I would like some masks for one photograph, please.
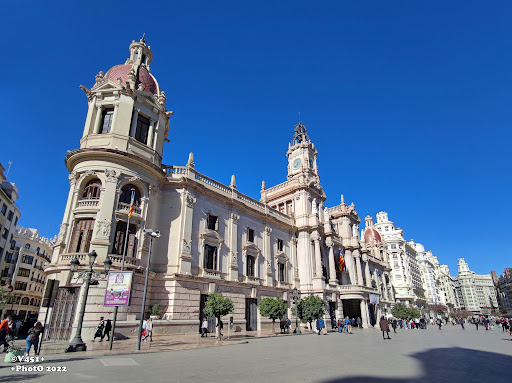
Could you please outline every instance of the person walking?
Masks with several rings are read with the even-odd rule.
[[[4,349],[3,352],[6,352],[9,345],[6,339],[9,331],[9,324],[12,320],[12,316],[7,316],[5,319],[0,322],[0,345],[4,345]]]
[[[110,339],[110,333],[112,330],[112,324],[110,319],[107,319],[106,323],[105,324],[104,330],[100,341],[104,341],[103,340],[106,335],[108,342]]]
[[[460,322],[461,326],[463,330],[465,329],[464,326],[464,319],[461,319]]]
[[[151,342],[153,341],[152,338],[153,324],[151,316],[147,321],[146,326],[145,332],[144,341],[147,341],[148,336],[149,337]]]
[[[343,324],[342,319],[338,319],[337,324],[338,328],[338,332],[341,333],[343,329]]]
[[[357,324],[359,329],[362,329],[362,320],[359,316],[357,319]]]
[[[438,320],[437,322],[439,330],[441,330],[442,324],[442,320]]]
[[[396,332],[397,324],[397,320],[395,319],[393,319],[391,323],[392,327],[394,331],[395,334]]]
[[[208,327],[208,320],[206,316],[204,316],[201,327],[201,337],[207,337]]]
[[[317,334],[320,335],[321,335],[322,329],[325,328],[325,324],[323,319],[317,319],[316,324]]]
[[[42,326],[41,322],[36,322],[33,328],[32,328],[28,331],[28,335],[26,339],[27,346],[25,354],[25,356],[28,356],[30,352],[32,345],[34,346],[34,351],[36,354],[38,350],[39,338],[39,337],[43,329]]]
[[[476,326],[476,330],[478,330],[479,322],[479,320],[477,319],[475,319],[475,322],[474,322]]]
[[[103,331],[105,326],[104,317],[100,317],[100,321],[96,329],[95,336],[94,334],[93,342],[95,341],[96,337],[98,337],[100,338],[100,342],[103,341]]]
[[[383,338],[384,339],[386,339],[385,337],[385,333],[387,333],[387,339],[388,339],[392,339],[389,336],[389,325],[387,321],[384,317],[385,316],[381,316],[379,323],[380,328],[382,332]]]
[[[346,324],[347,333],[352,334],[352,327],[350,318],[347,315],[345,320]]]

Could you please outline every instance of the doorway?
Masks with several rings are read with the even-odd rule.
[[[257,299],[253,298],[246,298],[246,331],[257,331]]]
[[[208,298],[208,294],[201,294],[200,299],[199,321],[199,333],[201,333],[201,327],[202,321],[205,315],[203,311],[205,307],[207,298]],[[216,331],[216,318],[212,317],[208,317],[208,333],[215,333]]]
[[[59,340],[68,341],[70,338],[73,324],[77,308],[80,289],[79,287],[63,287],[58,289],[57,296],[54,303],[50,320],[45,329],[44,339],[49,340]]]

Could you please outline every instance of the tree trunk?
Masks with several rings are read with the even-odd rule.
[[[221,325],[221,321],[220,317],[217,317],[217,336],[218,340],[222,340]]]
[[[277,335],[275,332],[275,319],[273,319],[272,322],[272,331],[275,336]]]

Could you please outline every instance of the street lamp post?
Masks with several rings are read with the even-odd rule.
[[[298,324],[298,310],[297,306],[301,296],[301,292],[296,287],[290,292],[292,300],[295,305],[295,321],[296,327],[294,331],[297,334],[301,334],[301,332],[300,328]]]
[[[69,344],[65,350],[65,352],[69,352],[86,351],[87,347],[81,337],[82,327],[89,287],[91,282],[95,282],[92,276],[100,276],[100,273],[95,272],[93,268],[98,254],[93,250],[88,254],[89,258],[89,267],[86,271],[78,273],[78,279],[83,279],[85,283],[83,296],[81,304],[78,323],[75,335],[73,339]],[[72,273],[77,272],[80,262],[76,256],[70,263],[70,268]],[[108,256],[104,262],[105,275],[107,274],[112,264],[112,261]]]
[[[140,350],[141,345],[142,329],[143,324],[146,301],[147,290],[149,275],[150,261],[151,257],[152,243],[153,238],[160,238],[160,231],[154,231],[150,229],[146,229],[145,232],[150,235],[150,241],[148,253],[147,265],[146,270],[144,290],[143,295],[143,299],[141,311],[141,316],[139,326],[138,336],[137,343],[137,350]]]

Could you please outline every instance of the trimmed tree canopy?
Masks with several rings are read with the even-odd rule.
[[[209,294],[205,305],[204,312],[207,316],[219,318],[233,312],[234,308],[234,305],[230,298],[224,297],[218,293]]]
[[[270,318],[274,321],[281,318],[285,315],[287,309],[287,305],[283,299],[279,298],[272,298],[268,297],[262,299],[259,306],[259,309],[262,316]]]
[[[315,295],[311,295],[303,299],[300,300],[297,305],[297,313],[299,318],[306,321],[310,323],[314,320],[322,318],[325,312],[325,307],[326,303],[323,299]]]

